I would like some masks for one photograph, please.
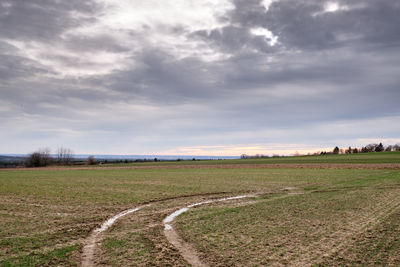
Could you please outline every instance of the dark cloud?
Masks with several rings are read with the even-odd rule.
[[[49,73],[49,71],[29,59],[22,57],[18,55],[18,51],[15,47],[4,42],[0,42],[0,80],[4,87],[6,82],[10,82],[17,79],[23,79],[29,77],[33,75],[44,75]],[[6,90],[6,88],[3,89]]]
[[[179,25],[142,25],[140,30],[124,29],[115,32],[101,27],[89,27],[90,34],[76,30],[83,26],[93,26],[99,15],[108,11],[90,1],[27,1],[3,1],[0,7],[0,110],[2,125],[0,139],[16,143],[28,135],[36,142],[23,141],[20,146],[32,146],[49,139],[51,144],[57,144],[57,140],[80,143],[86,152],[95,151],[100,144],[116,144],[122,152],[128,146],[150,151],[160,148],[167,150],[177,146],[262,143],[267,141],[285,143],[293,141],[306,144],[318,142],[322,144],[331,140],[352,140],[377,136],[378,129],[364,129],[364,135],[359,128],[383,122],[380,137],[393,137],[399,129],[394,122],[400,115],[397,101],[400,97],[398,68],[400,61],[400,18],[400,4],[396,2],[372,0],[337,1],[339,9],[334,12],[325,12],[327,1],[307,0],[296,1],[286,0],[273,1],[267,12],[258,0],[234,0],[235,8],[221,18],[226,24],[222,28],[195,30]],[[262,28],[268,29],[279,40],[274,46],[268,37],[253,31]],[[162,39],[150,38],[158,31],[173,38],[164,44]],[[211,61],[206,56],[208,50],[216,55]],[[180,39],[193,41],[188,45]],[[340,132],[345,125],[349,130]]]
[[[37,0],[33,1],[27,0],[11,0],[13,1],[4,0],[0,6],[3,12],[0,12],[0,27],[1,37],[5,38],[31,40],[39,39],[45,41],[51,40],[57,37],[66,30],[73,27],[94,19],[90,17],[85,19],[85,17],[75,18],[74,14],[92,15],[99,7],[89,0],[54,1],[52,0]]]
[[[310,50],[321,49],[332,49],[343,46],[394,45],[398,45],[400,37],[399,28],[400,19],[398,15],[400,10],[400,4],[392,1],[367,0],[345,1],[336,1],[342,9],[340,9],[335,12],[323,12],[326,4],[334,1],[320,1],[314,0],[298,1],[282,0],[273,2],[267,11],[260,5],[260,1],[250,1],[238,0],[234,2],[236,6],[232,14],[232,21],[246,28],[258,26],[266,27],[279,37],[281,44],[286,47],[292,49],[306,49]]]
[[[161,104],[183,103],[184,102],[207,99],[216,97],[221,94],[219,87],[220,77],[210,69],[200,60],[196,58],[189,58],[178,60],[161,51],[151,49],[143,52],[138,58],[141,63],[141,67],[126,71],[116,73],[108,76],[109,86],[110,90],[116,91],[124,94],[129,98],[141,98],[145,101]]]

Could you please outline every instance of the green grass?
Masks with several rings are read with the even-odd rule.
[[[354,195],[354,199],[341,191],[348,192],[364,190],[379,200],[379,192],[388,193],[391,187],[400,186],[399,171],[393,170],[331,169],[310,169],[258,168],[256,164],[253,168],[220,169],[216,168],[128,169],[108,169],[104,167],[85,170],[72,169],[60,170],[49,168],[37,170],[14,170],[0,171],[0,262],[5,266],[37,266],[74,265],[80,259],[79,251],[74,244],[81,245],[84,238],[104,220],[123,210],[134,207],[145,202],[193,195],[193,197],[167,201],[153,204],[154,212],[142,216],[146,224],[130,223],[136,215],[132,215],[118,223],[110,230],[103,246],[103,257],[108,264],[117,266],[122,262],[136,261],[139,266],[154,265],[183,264],[175,250],[168,246],[162,236],[162,226],[144,230],[148,224],[160,223],[167,213],[157,210],[166,205],[173,210],[174,205],[178,206],[196,200],[196,195],[203,194],[234,195],[246,192],[254,192],[258,193],[273,192],[280,196],[284,187],[296,187],[307,192],[322,191],[311,194],[313,198],[294,197],[290,199],[261,200],[262,205],[254,211],[265,219],[288,206],[293,208],[298,203],[308,203],[304,208],[312,207],[313,202],[323,201],[319,204],[321,216],[327,216],[324,210],[330,207],[330,201],[337,201],[351,213],[359,208],[353,200],[358,199],[368,202],[368,200]],[[252,225],[251,218],[239,218],[247,213],[240,208],[231,207],[226,209],[210,209],[205,213],[199,213],[204,221],[222,218],[225,225],[235,225],[237,218],[244,225]],[[353,162],[397,162],[399,153],[374,153],[370,154],[332,156],[332,160],[353,157]],[[220,161],[212,161],[212,164],[261,163],[296,160],[296,164],[302,159],[315,160],[320,157],[298,157],[294,158]],[[219,234],[220,242],[229,247],[238,240],[229,240],[229,235]],[[296,218],[289,212],[298,212],[304,216],[310,216],[300,207],[287,212],[287,218]],[[272,235],[285,229],[277,227],[276,229],[264,229],[265,234]],[[182,222],[196,216],[197,208],[195,213],[189,213]],[[217,234],[223,224],[213,226]],[[269,203],[275,203],[272,209],[268,208]],[[192,164],[192,162],[180,162],[179,164]],[[206,161],[195,164],[210,164]],[[156,163],[171,165],[176,163]],[[370,160],[372,156],[380,159]],[[193,230],[197,224],[193,222]]]
[[[400,237],[399,239],[400,231],[400,211],[399,209],[389,214],[381,220],[381,222],[368,230],[360,233],[354,237],[354,242],[351,247],[333,254],[322,262],[323,265],[332,265],[333,261],[342,265],[348,265],[357,266],[361,265],[370,266],[374,265],[385,266],[399,266],[400,262]]]
[[[129,233],[124,236],[118,238],[114,237],[108,237],[104,240],[103,245],[107,254],[110,255],[107,265],[114,266],[121,266],[121,263],[128,260],[132,263],[142,262],[151,263],[149,262],[155,263],[152,254],[148,253],[154,250],[154,246],[151,241],[147,239],[145,235],[141,233]]]
[[[70,246],[62,248],[49,251],[45,253],[31,253],[25,256],[13,257],[3,261],[0,261],[0,267],[23,266],[52,266],[56,265],[65,264],[69,266],[77,266],[77,263],[68,260],[68,256],[77,249],[77,245],[73,245],[75,246]]]
[[[384,152],[368,153],[348,154],[332,155],[334,154],[324,155],[309,155],[301,156],[279,157],[262,158],[252,159],[238,159],[216,160],[205,160],[193,161],[189,160],[185,161],[172,161],[150,162],[119,163],[114,163],[99,165],[95,165],[92,167],[98,167],[102,168],[111,167],[136,166],[174,166],[197,165],[205,165],[248,164],[381,164],[400,163],[400,151],[394,152]],[[74,166],[70,167],[74,169]]]
[[[394,253],[399,260],[400,253],[396,250],[399,246],[399,239],[393,239],[389,242],[384,238],[398,236],[399,226],[398,221],[392,219],[383,227],[379,225],[393,212],[397,212],[396,219],[400,211],[400,172],[383,172],[375,171],[366,176],[356,172],[349,174],[349,179],[341,179],[339,172],[337,178],[329,177],[330,184],[315,186],[301,195],[289,195],[284,198],[279,195],[256,199],[258,203],[235,207],[206,207],[193,209],[179,217],[178,229],[182,237],[188,242],[195,245],[198,251],[206,256],[208,264],[215,266],[242,266],[254,264],[269,265],[288,265],[296,263],[302,265],[313,263],[318,264],[325,253],[333,253],[330,249],[339,244],[343,244],[345,252],[359,246],[353,246],[350,241],[366,231],[365,225],[373,218],[372,224],[379,229],[386,229],[383,237],[377,239],[377,245],[371,250],[372,244],[371,240],[364,241],[364,245],[357,255],[364,255],[369,252],[370,258],[379,252],[376,264],[389,261],[389,254]],[[338,261],[333,260],[321,266],[331,266],[336,265]],[[362,263],[368,265],[374,263],[365,259]],[[347,255],[338,254],[337,258]],[[350,260],[342,262],[349,264]]]

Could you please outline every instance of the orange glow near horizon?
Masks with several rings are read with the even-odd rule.
[[[277,155],[286,155],[286,156],[298,154],[304,154],[313,153],[321,151],[332,151],[334,147],[325,148],[317,147],[313,147],[298,145],[238,145],[240,146],[229,145],[225,146],[221,145],[222,146],[204,146],[182,147],[159,152],[154,154],[161,155],[180,155],[182,156],[187,155],[210,156],[239,156],[243,154],[250,155],[264,155],[268,156]]]

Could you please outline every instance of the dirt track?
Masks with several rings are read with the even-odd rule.
[[[102,223],[100,227],[94,229],[84,242],[84,247],[82,248],[81,261],[81,266],[86,267],[91,267],[96,266],[95,251],[97,246],[101,243],[102,239],[102,234],[118,220],[128,214],[133,213],[139,210],[144,207],[151,205],[151,203],[159,203],[166,202],[178,199],[184,199],[190,197],[206,197],[215,196],[210,200],[194,204],[189,207],[192,207],[208,203],[224,201],[224,200],[237,199],[237,197],[230,198],[214,199],[222,194],[225,194],[225,192],[219,192],[221,193],[216,193],[196,194],[174,197],[151,201],[143,203],[135,208],[128,210],[122,211],[106,221]],[[175,231],[166,231],[164,233],[170,243],[178,249],[181,254],[185,259],[189,259],[189,262],[195,263],[195,266],[204,266],[196,255],[195,251],[190,244],[187,244],[182,241]],[[174,207],[174,209],[181,208],[179,207]],[[161,220],[158,224],[162,224]]]
[[[195,203],[182,208],[174,212],[168,216],[163,220],[164,226],[164,233],[169,242],[176,247],[185,260],[192,266],[199,267],[203,267],[208,266],[199,259],[197,251],[189,244],[187,243],[180,237],[171,224],[177,216],[187,211],[191,208],[199,206],[216,202],[219,202],[231,200],[236,200],[251,197],[254,195],[241,195],[241,196],[222,198],[223,199],[209,200]]]

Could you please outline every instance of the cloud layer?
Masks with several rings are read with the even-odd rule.
[[[0,7],[0,153],[26,153],[43,146],[72,148],[77,153],[156,154],[213,154],[268,153],[291,150],[309,150],[339,145],[363,145],[362,140],[399,140],[400,58],[400,4],[395,1],[363,0],[318,1],[314,0],[241,0],[141,1],[79,0],[61,1],[39,0],[3,0]]]

